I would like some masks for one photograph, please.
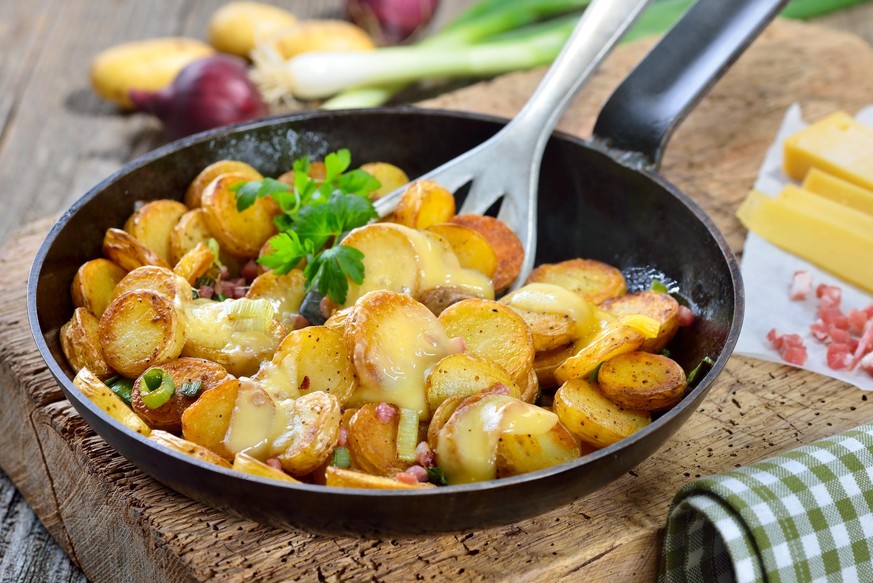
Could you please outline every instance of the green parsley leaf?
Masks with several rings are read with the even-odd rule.
[[[358,169],[344,174],[338,178],[337,183],[338,189],[346,193],[353,194],[360,196],[367,196],[381,187],[381,184],[377,178],[365,171]]]
[[[359,250],[343,245],[337,245],[324,251],[305,267],[304,274],[310,283],[310,287],[315,289],[323,296],[328,297],[340,304],[345,302],[348,290],[348,278],[359,284],[363,281],[364,267],[362,262],[364,255]]]
[[[269,269],[273,270],[277,275],[283,275],[289,272],[303,259],[312,253],[311,242],[302,242],[295,231],[287,231],[272,237],[268,242],[273,251],[258,259],[258,263]]]
[[[293,230],[303,239],[311,240],[315,249],[319,251],[331,238],[335,238],[343,233],[364,225],[378,216],[372,203],[369,199],[354,195],[338,193],[332,195],[325,204],[307,206],[301,209],[293,224]]]
[[[326,155],[324,160],[325,168],[325,182],[332,182],[341,174],[347,170],[351,163],[351,155],[349,149],[343,148],[334,153]]]
[[[261,181],[238,182],[230,187],[236,194],[237,211],[242,212],[249,208],[257,199],[267,197],[279,193],[286,193],[292,191],[292,187],[285,183],[272,178],[265,178]]]

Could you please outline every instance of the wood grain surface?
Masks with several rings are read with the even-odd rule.
[[[126,161],[164,142],[156,123],[140,115],[121,115],[89,92],[86,65],[98,50],[125,40],[171,34],[202,36],[205,21],[220,1],[134,1],[36,0],[0,3],[0,182],[6,186],[0,218],[0,241],[8,235],[0,259],[0,381],[5,401],[0,409],[0,463],[43,524],[42,528],[7,480],[0,483],[0,573],[3,580],[102,581],[309,580],[512,579],[521,580],[652,580],[657,566],[658,535],[673,493],[690,478],[730,469],[870,420],[873,407],[866,395],[845,384],[781,366],[734,357],[699,411],[669,444],[635,470],[597,494],[543,516],[507,527],[415,540],[334,539],[272,529],[232,517],[186,499],[146,477],[112,451],[72,410],[46,371],[29,336],[24,307],[24,281],[34,252],[51,221],[34,219],[53,215]],[[707,209],[738,251],[745,235],[732,212],[750,187],[764,151],[789,104],[799,100],[812,118],[840,107],[851,112],[872,101],[873,49],[861,39],[815,27],[780,22],[764,35],[675,134],[662,166],[663,173]],[[526,99],[542,73],[533,72],[504,77],[430,101],[425,105],[511,116]],[[619,49],[561,123],[561,129],[585,136],[604,97],[646,49],[646,42]],[[872,37],[870,5],[826,17],[822,24]],[[300,15],[336,15],[340,2],[311,0],[286,3]]]

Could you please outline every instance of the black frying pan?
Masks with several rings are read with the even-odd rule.
[[[686,371],[709,355],[716,363],[678,405],[632,437],[570,463],[508,479],[422,491],[341,490],[312,485],[289,485],[225,470],[161,448],[112,420],[76,389],[58,341],[58,330],[71,316],[70,284],[79,264],[99,256],[105,229],[122,225],[138,200],[181,196],[194,176],[210,162],[225,158],[247,161],[266,175],[276,175],[288,169],[294,159],[306,154],[317,158],[340,147],[349,147],[358,163],[379,160],[395,163],[415,176],[441,164],[492,136],[506,121],[484,116],[407,108],[344,112],[316,112],[277,118],[209,132],[175,142],[130,163],[83,196],[55,224],[37,254],[29,280],[27,313],[39,350],[73,406],[106,441],[145,472],[179,492],[210,505],[274,525],[334,533],[376,534],[445,532],[503,524],[533,516],[587,495],[622,475],[653,453],[694,411],[729,358],[742,324],[743,293],[736,259],[710,220],[692,201],[655,172],[667,139],[680,119],[777,12],[786,0],[701,0],[616,91],[602,111],[591,142],[556,133],[548,145],[541,170],[538,263],[581,257],[595,258],[620,267],[628,276],[631,287],[648,286],[652,273],[666,276],[688,298],[697,316],[693,326],[680,332],[670,350]]]

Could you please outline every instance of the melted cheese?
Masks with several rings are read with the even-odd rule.
[[[459,484],[496,479],[496,452],[499,438],[503,433],[539,435],[547,432],[559,421],[556,414],[506,395],[488,395],[457,410],[440,431],[436,451],[436,461],[446,475],[450,484]]]
[[[223,442],[227,449],[233,453],[245,452],[261,461],[267,457],[271,443],[281,432],[287,423],[282,412],[266,392],[255,382],[244,377],[240,381],[240,386],[229,426]]]
[[[529,283],[512,293],[508,300],[511,306],[531,312],[560,314],[568,317],[576,323],[578,337],[587,336],[597,328],[597,322],[591,305],[578,295],[560,286],[544,283]]]
[[[783,167],[787,175],[798,181],[803,180],[810,169],[815,167],[862,187],[873,190],[873,130],[857,121],[844,112],[837,112],[815,123],[786,139],[784,143]]]

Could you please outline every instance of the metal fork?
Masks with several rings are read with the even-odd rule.
[[[507,224],[519,237],[524,247],[525,255],[521,271],[511,289],[522,286],[533,267],[536,251],[537,229],[537,191],[541,161],[549,136],[572,99],[647,5],[650,0],[593,0],[583,14],[566,44],[527,103],[512,121],[487,141],[420,177],[435,181],[453,193],[472,181],[470,190],[461,208],[460,213],[483,214],[503,196],[497,217]],[[405,186],[376,201],[375,206],[381,218],[393,212]]]

